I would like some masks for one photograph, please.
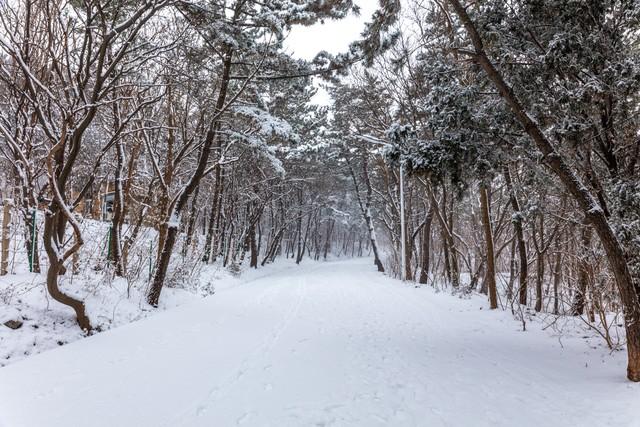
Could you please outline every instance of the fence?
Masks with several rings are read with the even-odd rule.
[[[11,274],[20,274],[37,271],[44,272],[48,269],[48,258],[43,245],[44,211],[34,209],[26,213],[14,205],[11,199],[2,199],[0,203],[0,276]],[[80,221],[84,244],[72,261],[74,275],[87,269],[98,271],[107,267],[110,248],[110,222],[90,219],[84,219]],[[130,270],[128,276],[142,279],[146,281],[150,279],[156,258],[157,242],[157,233],[155,229],[148,227],[143,227],[138,237],[136,244],[131,247],[128,255]],[[123,235],[127,235],[129,225],[124,223]],[[66,239],[72,239],[71,230],[68,226]]]

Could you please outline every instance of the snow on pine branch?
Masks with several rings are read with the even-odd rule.
[[[299,136],[287,121],[273,116],[269,112],[259,108],[250,106],[238,106],[234,108],[235,116],[242,116],[250,120],[257,128],[252,133],[231,132],[232,138],[244,143],[254,149],[269,161],[276,172],[281,175],[285,175],[285,170],[280,160],[276,155],[276,147],[269,145],[268,140],[272,138],[276,138],[295,143],[301,140]]]
[[[265,140],[253,134],[245,134],[238,132],[231,132],[230,135],[231,139],[244,143],[268,160],[275,171],[280,175],[285,175],[286,172],[280,159],[277,158],[276,154],[276,148],[267,144]]]
[[[252,120],[255,124],[259,126],[258,133],[264,137],[277,137],[295,142],[299,140],[299,136],[294,131],[291,125],[285,120],[276,117],[264,110],[256,107],[248,106],[237,106],[234,110],[237,115],[243,116]]]

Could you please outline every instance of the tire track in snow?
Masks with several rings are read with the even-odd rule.
[[[132,427],[146,425],[203,427],[237,425],[262,427],[309,426],[461,426],[561,425],[566,426],[630,426],[637,422],[637,388],[622,381],[614,362],[587,370],[581,368],[585,349],[572,340],[564,351],[552,346],[556,342],[534,328],[526,334],[516,332],[518,325],[507,313],[480,311],[481,299],[458,301],[452,296],[414,288],[375,273],[371,265],[351,261],[311,267],[303,264],[295,273],[288,271],[237,286],[204,301],[165,312],[144,321],[98,335],[0,370],[3,420],[13,426],[48,426],[79,425]]]
[[[198,416],[202,416],[209,411],[211,406],[231,393],[231,389],[245,377],[249,371],[254,370],[260,365],[259,361],[265,359],[270,354],[278,340],[296,316],[299,311],[306,294],[306,283],[309,270],[305,272],[298,272],[290,277],[295,278],[297,283],[288,285],[278,284],[272,285],[253,301],[246,303],[243,307],[243,311],[249,314],[251,313],[251,306],[263,306],[268,304],[265,300],[265,296],[270,292],[269,299],[278,302],[281,294],[286,294],[288,286],[296,286],[296,302],[286,314],[283,320],[276,323],[274,327],[265,333],[259,345],[255,347],[219,385],[210,389],[206,396],[191,405],[174,418],[166,423],[163,427],[182,425],[181,420],[187,419],[186,415],[194,413]],[[251,411],[238,418],[237,422],[239,425],[250,419]],[[231,323],[227,317],[227,323]],[[279,306],[274,303],[274,307]]]

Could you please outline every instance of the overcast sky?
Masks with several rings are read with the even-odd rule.
[[[364,24],[368,21],[378,5],[378,0],[358,0],[354,2],[362,9],[359,17],[351,15],[343,20],[335,21],[327,21],[323,24],[318,24],[308,27],[298,26],[293,29],[285,43],[286,48],[297,57],[304,59],[310,60],[320,51],[325,50],[334,54],[346,51],[349,44],[353,41],[357,39],[364,28]]]
[[[308,60],[313,59],[318,52],[325,50],[333,54],[341,53],[346,51],[350,43],[359,38],[360,34],[363,30],[365,22],[370,21],[371,16],[378,6],[378,0],[358,0],[354,2],[361,8],[360,16],[351,15],[343,20],[335,21],[327,21],[323,24],[318,24],[308,27],[298,26],[293,29],[285,42],[286,49],[296,57]],[[322,88],[317,96],[313,98],[313,102],[325,105],[330,101],[328,94]]]

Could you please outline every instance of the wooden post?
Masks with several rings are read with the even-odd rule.
[[[8,274],[9,247],[10,241],[10,231],[11,213],[11,209],[12,205],[10,200],[6,199],[3,202],[3,210],[2,233],[2,242],[0,258],[0,276]]]

